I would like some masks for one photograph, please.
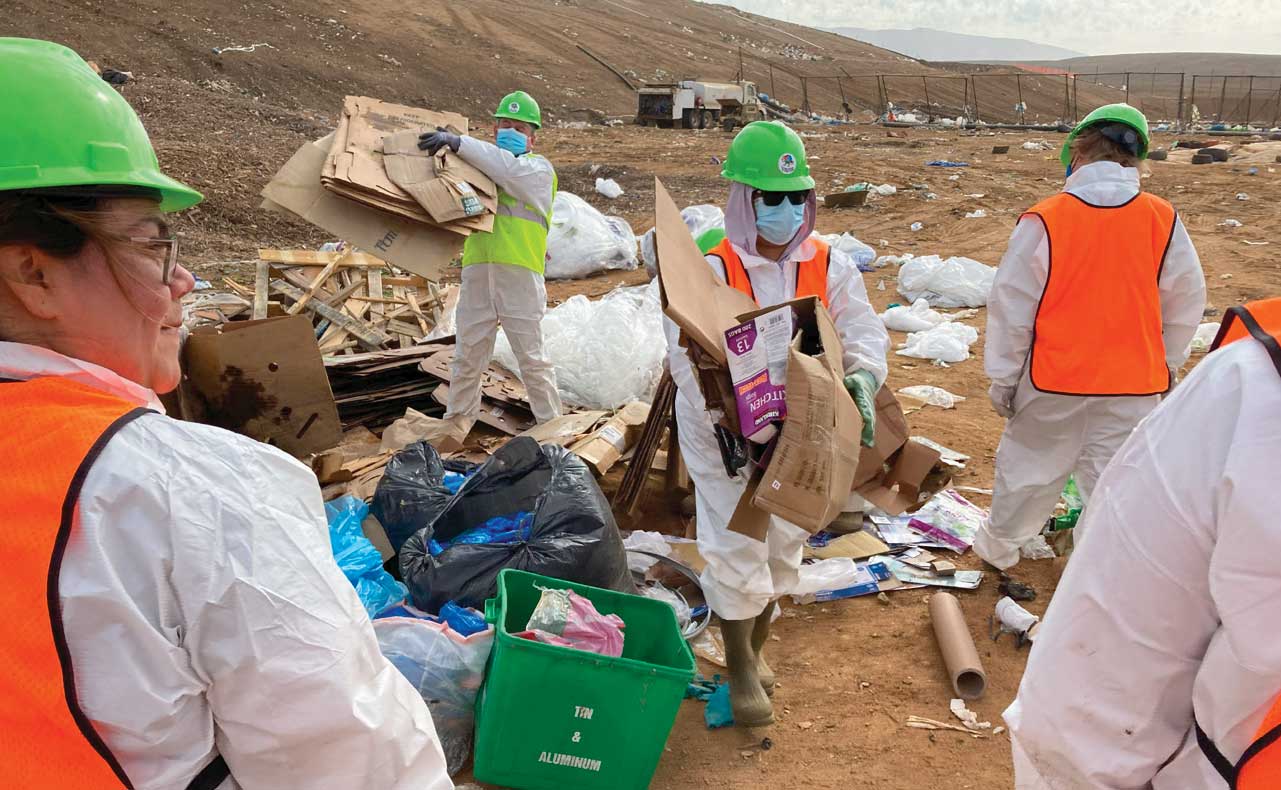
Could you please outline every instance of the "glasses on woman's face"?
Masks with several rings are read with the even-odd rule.
[[[177,238],[172,236],[161,236],[159,237],[130,237],[129,241],[142,247],[154,256],[158,257],[162,256],[162,269],[161,278],[162,284],[167,286],[171,284],[173,272],[177,265],[179,245]]]
[[[766,206],[774,207],[778,206],[786,199],[791,205],[796,206],[802,205],[807,199],[810,190],[801,190],[797,191],[760,191],[758,194]]]

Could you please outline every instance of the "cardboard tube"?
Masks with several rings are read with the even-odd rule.
[[[955,693],[962,699],[973,700],[981,698],[986,691],[986,676],[957,598],[949,593],[936,593],[930,596],[929,609],[937,641]]]

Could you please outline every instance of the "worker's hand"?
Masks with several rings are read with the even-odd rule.
[[[461,142],[461,137],[442,128],[436,129],[438,130],[420,135],[418,146],[419,150],[425,150],[433,156],[442,148],[448,146],[454,153],[458,152]]]
[[[1013,403],[1017,388],[993,383],[989,390],[989,397],[994,409],[1002,418],[1011,419],[1014,415]]]
[[[876,424],[875,400],[878,387],[873,374],[865,370],[858,370],[844,378],[844,385],[851,396],[859,412],[863,422],[863,429],[861,437],[862,446],[871,448],[874,444]]]

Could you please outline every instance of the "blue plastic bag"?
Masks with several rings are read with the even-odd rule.
[[[364,607],[371,618],[384,609],[405,599],[408,589],[384,570],[381,555],[364,534],[361,524],[369,512],[369,506],[362,501],[348,495],[325,504],[332,550],[337,565],[355,589]]]
[[[452,539],[442,542],[437,541],[433,538],[429,542],[429,551],[432,556],[437,556],[450,547],[456,545],[506,544],[529,541],[533,525],[533,512],[519,512],[514,514],[492,517],[480,525],[464,532]]]

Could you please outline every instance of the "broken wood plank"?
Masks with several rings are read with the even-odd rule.
[[[385,297],[383,289],[383,272],[378,269],[371,269],[366,272],[367,286],[367,296],[372,299]],[[383,318],[385,310],[379,303],[371,303],[370,309],[371,319],[376,323]]]
[[[259,259],[273,263],[322,266],[337,262],[339,267],[350,268],[388,268],[388,263],[366,253],[354,252],[325,252],[304,250],[259,249]]]
[[[358,340],[362,346],[370,350],[379,350],[393,339],[389,335],[363,322],[349,316],[322,301],[315,301],[305,304],[304,308],[330,320],[334,324],[341,327]],[[296,302],[302,299],[303,294],[302,290],[282,280],[277,280],[272,282],[272,288]]]
[[[291,315],[296,315],[302,311],[314,296],[316,292],[330,277],[338,265],[340,259],[336,259],[328,263],[312,281],[309,287],[305,289],[300,299],[286,311]]]
[[[411,287],[406,289],[406,294],[409,306],[421,330],[423,338],[430,333],[431,329],[421,308],[418,302],[418,292],[416,288]]]
[[[236,294],[249,299],[253,299],[254,293],[253,289],[243,285],[228,277],[224,277],[223,282],[226,287]]]
[[[267,317],[269,293],[270,264],[264,261],[257,262],[252,316],[253,320],[261,320]]]
[[[425,287],[430,281],[418,275],[410,275],[408,276],[400,276],[384,277],[383,282],[385,286],[402,286]]]

